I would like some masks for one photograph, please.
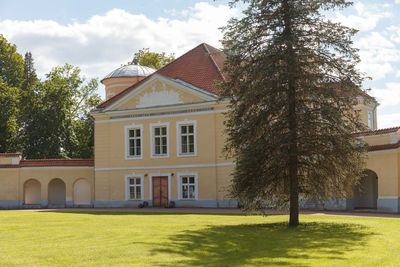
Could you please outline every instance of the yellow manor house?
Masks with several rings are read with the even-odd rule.
[[[233,159],[226,159],[221,152],[224,145],[224,114],[227,110],[227,102],[219,101],[214,81],[226,79],[221,71],[225,56],[221,51],[203,43],[157,71],[140,65],[135,61],[130,65],[121,67],[113,71],[102,80],[106,91],[106,100],[91,114],[95,121],[95,159],[69,159],[23,160],[21,154],[0,154],[0,208],[100,207],[174,206],[179,207],[237,207],[237,201],[228,198],[227,193],[234,164]],[[367,175],[361,182],[362,191],[355,189],[352,198],[334,200],[321,206],[303,202],[303,208],[347,209],[364,208],[390,212],[400,212],[400,127],[377,129],[376,111],[377,103],[361,90],[355,109],[361,110],[361,119],[369,127],[370,131],[357,134],[357,138],[368,143]]]

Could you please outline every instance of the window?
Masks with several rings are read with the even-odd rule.
[[[125,159],[141,159],[142,157],[143,152],[142,145],[143,144],[142,137],[142,125],[136,125],[135,124],[131,125],[125,126],[125,137],[126,135],[125,142]]]
[[[178,178],[179,176],[178,183],[178,191],[179,199],[184,200],[197,200],[198,198],[198,177],[196,172],[187,172],[183,173],[178,173]]]
[[[130,200],[138,200],[142,199],[142,179],[139,177],[129,177],[128,179],[129,197]]]
[[[368,128],[372,130],[374,127],[373,113],[372,111],[368,111]]]
[[[167,127],[155,127],[154,130],[154,155],[167,155]]]
[[[129,130],[129,156],[141,156],[141,134],[140,129],[131,129],[133,130]]]
[[[185,177],[181,177],[182,181],[182,199],[195,199],[196,192],[195,177],[191,176],[183,176]]]
[[[177,125],[177,146],[178,156],[192,156],[196,155],[196,121],[190,121],[184,120],[186,121],[178,122]]]
[[[167,123],[159,123],[155,124],[150,124],[151,130],[151,144],[152,142],[151,149],[151,153],[152,157],[168,157],[169,155],[169,149],[168,132],[168,128],[169,124]]]

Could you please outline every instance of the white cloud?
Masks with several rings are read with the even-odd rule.
[[[395,4],[400,4],[400,0],[395,0]]]
[[[400,106],[400,82],[391,82],[385,84],[385,88],[372,88],[370,94],[376,98],[379,103],[378,114],[378,124],[379,128],[384,128],[396,126],[400,126],[400,112],[398,107]]]
[[[347,26],[361,30],[356,36],[356,41],[354,42],[354,46],[360,49],[359,54],[362,62],[358,65],[360,71],[371,77],[375,81],[383,79],[387,77],[387,75],[395,70],[394,66],[400,61],[400,49],[395,41],[399,40],[400,43],[400,29],[392,26],[387,28],[384,32],[381,27],[377,28],[377,24],[384,18],[392,17],[392,14],[388,10],[390,5],[383,3],[375,4],[377,3],[367,4],[360,2],[355,2],[354,7],[355,12],[345,16],[343,13],[337,12],[334,21],[340,22]]]
[[[387,108],[392,106],[396,106],[399,107],[400,105],[400,83],[390,82],[392,83],[386,83],[386,88],[372,88],[371,93],[371,95],[375,97],[377,99],[380,104],[380,108]]]
[[[388,31],[392,34],[390,36],[391,40],[395,42],[395,43],[399,43],[400,45],[400,27],[392,25],[393,26],[388,27]]]
[[[16,44],[20,53],[31,51],[35,60],[35,66],[40,76],[48,72],[53,67],[67,62],[80,67],[87,77],[97,77],[101,78],[109,72],[132,59],[133,54],[139,49],[147,47],[156,52],[174,53],[178,56],[199,44],[205,42],[217,47],[221,46],[219,40],[223,38],[219,28],[224,26],[230,17],[239,15],[238,9],[232,9],[224,5],[215,6],[204,2],[195,4],[191,9],[181,11],[181,15],[187,12],[188,16],[181,16],[177,19],[159,18],[155,20],[150,19],[143,15],[132,14],[122,9],[112,9],[105,14],[93,16],[83,23],[74,22],[67,25],[62,25],[55,21],[49,20],[20,21],[12,20],[6,20],[0,21],[0,32],[11,42]]]
[[[359,48],[360,50],[359,54],[361,58],[361,62],[359,65],[360,70],[366,73],[370,76],[375,80],[378,80],[383,78],[389,73],[394,70],[392,64],[394,64],[400,60],[400,50],[394,43],[381,33],[375,32],[371,32],[358,39],[355,43],[355,47]]]
[[[356,15],[352,14],[348,15],[347,16],[339,12],[336,12],[336,16],[333,20],[339,22],[346,26],[351,27],[357,29],[361,31],[366,31],[373,30],[376,26],[379,20],[383,18],[390,17],[391,13],[381,10],[381,8],[388,8],[384,5],[380,5],[366,6],[361,2],[357,2],[353,5],[356,11]]]
[[[384,114],[380,115],[379,109],[378,111],[378,128],[388,128],[398,126],[400,126],[400,112],[388,114]]]
[[[358,66],[359,70],[363,73],[370,77],[374,80],[378,80],[384,78],[387,74],[393,70],[392,65],[386,62],[387,63],[374,63],[367,59],[368,60],[363,60]]]

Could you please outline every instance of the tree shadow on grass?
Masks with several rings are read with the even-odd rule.
[[[177,263],[178,265],[193,266],[238,266],[246,264],[253,265],[264,265],[268,264],[306,266],[307,260],[320,260],[320,264],[325,264],[331,260],[345,260],[345,253],[367,244],[367,237],[374,234],[365,226],[354,224],[322,223],[305,223],[296,228],[289,228],[286,223],[271,223],[267,224],[253,224],[213,226],[197,231],[186,231],[169,239],[169,241],[152,250],[153,255],[160,253],[167,253],[172,257],[182,255],[185,259]],[[295,259],[300,260],[293,264]]]

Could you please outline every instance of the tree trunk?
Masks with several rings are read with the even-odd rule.
[[[297,142],[297,126],[295,109],[296,107],[295,99],[296,95],[294,86],[290,86],[291,82],[289,82],[289,92],[288,96],[289,108],[289,116],[288,120],[289,126],[289,168],[290,190],[290,215],[289,226],[295,226],[299,225],[299,206],[298,199],[299,195],[298,188],[298,173]]]
[[[296,61],[295,59],[296,55],[293,48],[293,35],[290,14],[292,12],[287,0],[283,1],[285,30],[284,31],[287,43],[287,56],[286,60],[288,71],[287,79],[288,81],[288,92],[287,96],[288,108],[288,123],[289,133],[288,162],[290,186],[290,213],[289,226],[295,226],[299,225],[299,205],[298,200],[299,194],[298,189],[299,185],[298,178],[298,159],[297,136],[296,100]]]

